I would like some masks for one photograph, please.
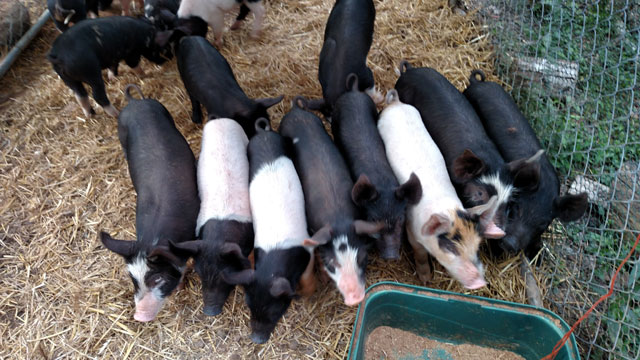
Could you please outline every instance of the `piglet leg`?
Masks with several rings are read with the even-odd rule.
[[[416,266],[416,271],[419,278],[424,284],[428,284],[432,280],[433,276],[431,263],[429,254],[423,246],[415,240],[415,237],[407,226],[407,236],[410,243],[413,249],[414,253],[414,258]]]
[[[315,292],[316,286],[316,279],[314,275],[314,256],[312,255],[307,266],[307,267],[301,276],[299,284],[299,288],[298,293],[303,296],[311,296]]]
[[[253,12],[255,17],[254,19],[252,31],[250,36],[255,39],[259,38],[261,34],[262,26],[264,19],[266,11],[261,0],[256,2],[246,2],[247,7]]]

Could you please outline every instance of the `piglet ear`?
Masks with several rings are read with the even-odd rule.
[[[440,233],[445,233],[449,231],[452,226],[451,221],[447,215],[443,213],[436,213],[431,215],[427,222],[423,225],[421,231],[422,235],[429,236],[433,236]]]
[[[286,278],[282,277],[277,277],[272,281],[270,289],[270,295],[275,298],[286,296],[289,297],[294,297],[295,293],[292,288],[290,282]]]
[[[100,235],[101,241],[106,248],[126,258],[131,257],[135,252],[135,241],[129,241],[116,239],[112,238],[109,234],[105,232],[101,232]]]
[[[223,271],[221,274],[222,278],[227,284],[232,285],[247,285],[251,283],[255,278],[255,271],[252,269],[246,269],[241,271],[229,271],[231,272]]]
[[[406,199],[409,204],[414,205],[418,203],[421,199],[422,195],[422,188],[421,183],[418,177],[412,172],[409,179],[395,190],[395,196],[399,199]]]
[[[556,198],[553,203],[554,214],[563,222],[568,222],[578,220],[583,215],[587,208],[588,204],[588,197],[586,192],[574,195],[566,195]]]
[[[483,231],[482,235],[486,238],[491,239],[500,239],[506,235],[504,231],[496,225],[493,220],[499,204],[497,195],[495,195],[490,198],[488,202],[484,204],[476,206],[467,210],[472,216],[478,216],[480,224],[482,225]]]
[[[155,34],[154,43],[159,47],[165,47],[169,42],[172,36],[173,36],[174,30],[165,30],[167,31],[162,31],[158,32]]]
[[[368,177],[364,174],[361,174],[352,189],[351,196],[354,203],[359,206],[364,206],[368,202],[374,200],[378,197],[378,192],[375,187],[370,181]]]
[[[455,159],[453,165],[453,171],[454,175],[458,180],[463,181],[467,181],[472,179],[476,177],[485,172],[486,166],[484,162],[474,154],[471,150],[465,149],[462,155]]]
[[[186,261],[180,258],[170,251],[167,247],[163,246],[155,247],[147,257],[147,261],[154,262],[165,261],[173,266],[178,269],[185,265]]]
[[[280,95],[282,96],[272,98],[268,98],[258,99],[254,100],[259,104],[261,105],[265,108],[268,108],[275,105],[283,100],[284,96],[285,95]]]
[[[201,250],[204,242],[201,240],[191,240],[193,241],[188,241],[177,243],[175,243],[172,241],[169,242],[169,248],[173,253],[183,257],[193,257],[197,255]]]
[[[241,249],[239,245],[235,243],[231,243],[227,242],[222,245],[220,255],[234,260],[231,261],[237,261],[244,269],[248,269],[251,266],[248,258],[243,255]]]
[[[370,222],[362,220],[354,220],[353,224],[356,234],[361,235],[365,234],[368,235],[372,235],[380,232],[384,227],[384,222]]]
[[[528,159],[521,159],[508,163],[507,166],[514,181],[514,186],[520,189],[531,191],[535,191],[538,186],[540,178],[540,159],[545,150],[539,150],[538,152]]]
[[[315,232],[311,239],[306,239],[302,242],[304,246],[308,246],[315,247],[323,245],[330,241],[332,234],[332,229],[330,225],[326,225],[319,230]]]

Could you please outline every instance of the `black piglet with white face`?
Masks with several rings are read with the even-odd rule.
[[[220,313],[228,296],[236,285],[248,283],[253,273],[248,256],[253,248],[253,229],[248,187],[249,167],[247,156],[247,148],[248,140],[241,126],[233,119],[209,119],[203,130],[201,151],[198,161],[198,186],[201,202],[197,225],[194,229],[201,239],[172,245],[173,251],[194,257],[195,262],[194,266],[202,282],[203,310],[206,315],[216,315]]]
[[[132,181],[137,194],[136,219],[137,241],[127,241],[115,239],[105,232],[101,232],[101,240],[105,247],[124,257],[128,271],[134,285],[136,310],[134,318],[139,321],[152,321],[161,308],[165,300],[178,285],[182,277],[188,257],[172,252],[169,246],[170,242],[179,243],[192,239],[200,204],[197,190],[195,160],[189,145],[177,129],[170,114],[158,101],[151,99],[136,100],[131,98],[130,89],[138,87],[129,85],[125,91],[129,103],[120,114],[118,121],[118,135],[127,160]]]
[[[313,248],[303,245],[308,241],[307,224],[305,216],[304,197],[301,184],[292,161],[286,154],[284,140],[276,131],[271,131],[265,118],[257,122],[257,134],[251,140],[248,147],[248,153],[250,165],[250,198],[255,236],[254,250],[255,268],[255,277],[245,286],[246,300],[251,312],[251,339],[256,343],[263,343],[267,341],[280,318],[284,315],[296,293],[296,288],[300,286],[300,293],[307,295],[313,292],[315,284],[313,276]]]
[[[478,70],[471,73],[469,88],[465,89],[464,94],[478,114],[486,131],[497,147],[505,161],[516,161],[523,158],[533,157],[537,154],[541,156],[539,160],[540,168],[539,183],[529,191],[516,193],[507,210],[506,235],[500,243],[503,250],[514,253],[524,249],[529,256],[535,255],[540,245],[540,236],[555,217],[563,221],[574,221],[581,217],[587,206],[587,193],[559,195],[559,181],[555,170],[545,155],[542,154],[542,147],[534,131],[509,94],[497,83],[485,81],[485,74]]]
[[[320,245],[318,249],[325,269],[342,294],[346,305],[355,306],[364,298],[368,243],[366,237],[360,236],[378,233],[382,226],[361,220],[357,220],[360,215],[350,196],[354,185],[344,160],[324,128],[321,120],[313,114],[303,109],[306,105],[306,99],[296,98],[292,108],[283,118],[280,127],[280,133],[291,141],[294,164],[303,188],[307,220],[310,230],[322,232],[326,231],[329,236],[320,236],[318,241],[310,241],[309,244]]]
[[[442,75],[432,68],[414,68],[404,61],[400,64],[401,75],[395,86],[402,102],[410,104],[417,108],[420,113],[424,125],[443,155],[450,177],[463,204],[468,208],[486,204],[493,196],[497,196],[498,208],[485,228],[483,235],[487,238],[502,238],[505,234],[504,230],[507,205],[514,191],[525,191],[537,185],[540,173],[539,155],[506,163],[485,131],[475,111],[463,95]]]
[[[331,127],[335,142],[343,155],[349,168],[352,178],[356,182],[351,194],[353,202],[364,210],[367,220],[381,225],[380,233],[375,235],[377,248],[384,259],[399,259],[399,252],[404,231],[407,205],[419,202],[422,191],[419,179],[414,174],[403,185],[399,184],[388,162],[384,146],[376,125],[378,114],[374,103],[369,96],[358,90],[358,77],[354,74],[350,74],[347,80],[347,87],[351,89],[342,95],[335,104],[332,116]]]

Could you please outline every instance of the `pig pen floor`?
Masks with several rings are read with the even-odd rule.
[[[135,195],[117,136],[117,122],[93,103],[98,115],[85,119],[72,94],[54,72],[44,57],[58,33],[50,21],[3,79],[0,86],[0,262],[0,358],[33,359],[86,358],[153,359],[240,358],[345,359],[357,308],[344,306],[334,284],[321,281],[314,296],[294,302],[266,345],[253,345],[249,338],[249,316],[241,287],[233,291],[220,317],[206,317],[202,312],[199,278],[191,272],[185,289],[173,295],[153,323],[140,323],[133,320],[133,290],[120,257],[102,247],[97,235],[103,229],[117,238],[135,239]],[[274,124],[278,124],[294,96],[320,97],[321,91],[317,78],[317,65],[326,21],[334,1],[328,0],[266,1],[267,15],[263,37],[256,41],[248,38],[252,15],[239,31],[226,33],[222,53],[229,61],[241,86],[252,97],[286,96],[284,101],[270,110]],[[408,59],[414,66],[433,66],[460,88],[464,87],[471,69],[480,68],[491,75],[493,66],[489,40],[474,13],[460,14],[448,8],[448,0],[375,1],[377,13],[374,41],[368,59],[378,87],[385,91],[393,87],[397,76],[394,71],[401,59]],[[138,84],[146,96],[160,100],[169,110],[197,156],[200,146],[201,126],[190,122],[191,106],[182,85],[174,60],[161,67],[143,61],[146,76],[140,79],[123,64],[116,82],[107,82],[109,98],[119,110],[125,105],[122,88],[128,83]],[[525,286],[519,275],[519,258],[491,261],[486,258],[488,287],[468,293],[438,267],[431,287],[526,303]],[[373,254],[367,272],[367,286],[384,279],[419,285],[410,255],[404,249],[401,261],[386,263]],[[538,280],[544,293],[548,281],[539,268]]]

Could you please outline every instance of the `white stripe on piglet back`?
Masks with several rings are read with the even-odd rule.
[[[382,111],[378,123],[378,130],[385,145],[387,157],[396,177],[401,184],[408,180],[413,171],[420,179],[423,190],[421,202],[431,202],[445,198],[455,199],[454,203],[460,204],[457,206],[462,209],[462,204],[457,195],[449,177],[444,159],[439,149],[429,134],[424,125],[417,109],[412,106],[398,101],[388,106]]]
[[[196,235],[198,234],[201,226],[209,219],[251,221],[251,213],[249,201],[249,165],[247,155],[248,139],[241,126],[233,119],[224,119],[208,120],[203,130],[201,151],[198,161],[197,179],[201,203],[200,212],[197,220]]]
[[[253,216],[253,224],[255,236],[254,245],[266,251],[276,248],[285,249],[297,246],[301,246],[304,239],[308,238],[304,198],[302,187],[294,166],[289,158],[283,156],[270,163],[265,164],[255,173],[249,188],[251,209]]]

